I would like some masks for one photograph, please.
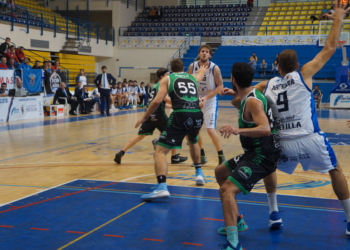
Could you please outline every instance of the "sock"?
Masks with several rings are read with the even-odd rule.
[[[239,242],[238,237],[238,231],[237,226],[228,226],[227,228],[226,226],[227,238],[227,239],[231,244],[234,248],[236,248]]]
[[[218,155],[221,156],[219,155],[223,155],[223,150],[219,150],[221,151],[218,151]]]
[[[126,151],[121,150],[120,152],[121,152],[124,157],[125,152]]]
[[[278,213],[279,209],[278,211],[277,201],[277,197],[276,192],[272,193],[267,193],[267,195],[270,211],[269,213],[271,214],[273,211],[277,211]]]
[[[340,200],[340,202],[343,208],[347,218],[347,222],[350,222],[350,198],[345,200]]]
[[[201,168],[201,163],[193,163],[193,165],[196,169]]]
[[[204,149],[201,149],[201,156],[205,156],[205,154]]]
[[[129,106],[129,102],[127,102],[127,106]]]
[[[159,184],[161,183],[165,183],[166,181],[166,176],[164,175],[159,175],[158,177],[157,175],[157,180]]]

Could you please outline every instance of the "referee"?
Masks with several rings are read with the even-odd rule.
[[[95,78],[94,82],[95,84],[98,88],[100,94],[101,106],[100,113],[101,111],[101,116],[104,116],[104,108],[106,104],[106,110],[107,116],[111,116],[110,113],[110,97],[111,89],[112,85],[116,84],[116,79],[109,73],[107,73],[107,67],[102,65],[101,70],[102,70],[102,74],[100,74]]]

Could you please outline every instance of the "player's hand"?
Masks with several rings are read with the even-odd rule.
[[[203,72],[204,73],[210,68],[208,66],[202,65],[198,71],[196,72],[197,74]]]
[[[238,93],[233,90],[229,88],[223,88],[220,93],[220,96],[226,95],[231,96],[236,96],[237,94]]]
[[[207,97],[203,97],[201,98],[200,99],[200,108],[202,109],[205,105],[207,101]]]
[[[136,124],[135,123],[135,128],[137,128],[146,120],[144,118],[140,118],[142,119],[138,120]]]
[[[348,4],[348,1],[342,0],[334,0],[333,8],[334,12],[331,14],[326,14],[324,15],[331,19],[339,19],[343,20],[348,12],[350,11],[350,7],[348,8],[346,8]]]
[[[230,137],[231,134],[238,135],[239,133],[238,134],[238,129],[233,127],[230,125],[225,125],[223,126],[219,129],[220,134],[225,138],[225,139]]]
[[[348,128],[350,128],[350,120],[348,120],[347,123]]]

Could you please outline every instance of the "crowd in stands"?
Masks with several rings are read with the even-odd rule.
[[[258,69],[257,68],[258,63],[258,58],[256,55],[256,53],[252,53],[252,55],[249,59],[248,65],[249,64],[256,72],[256,69],[263,78],[269,73],[271,75],[277,75],[278,73],[279,54],[277,54],[275,59],[273,63],[269,66],[265,59],[262,59]]]

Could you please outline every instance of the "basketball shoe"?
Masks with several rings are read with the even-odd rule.
[[[197,185],[201,186],[205,184],[204,177],[203,173],[201,168],[196,168],[196,185]]]
[[[245,222],[243,218],[243,215],[239,215],[237,219],[237,226],[238,232],[242,232],[248,230],[249,228]],[[222,227],[218,229],[218,233],[221,235],[227,235],[226,231],[226,227]]]
[[[269,220],[269,224],[270,228],[276,229],[282,227],[283,225],[280,213],[276,211],[273,211],[270,215]]]
[[[157,199],[165,199],[169,197],[170,195],[170,194],[167,188],[167,184],[165,183],[160,183],[153,187],[155,190],[152,192],[148,194],[142,195],[141,198],[142,200],[147,201],[151,201]]]
[[[219,250],[243,250],[242,246],[239,242],[236,248],[232,246],[232,244],[231,243],[227,241],[227,243],[225,244],[220,244],[219,247],[223,247]]]
[[[175,155],[171,157],[171,163],[173,164],[177,164],[185,161],[189,158],[187,157],[181,157],[180,154],[175,154]],[[153,141],[152,142],[153,144]]]

